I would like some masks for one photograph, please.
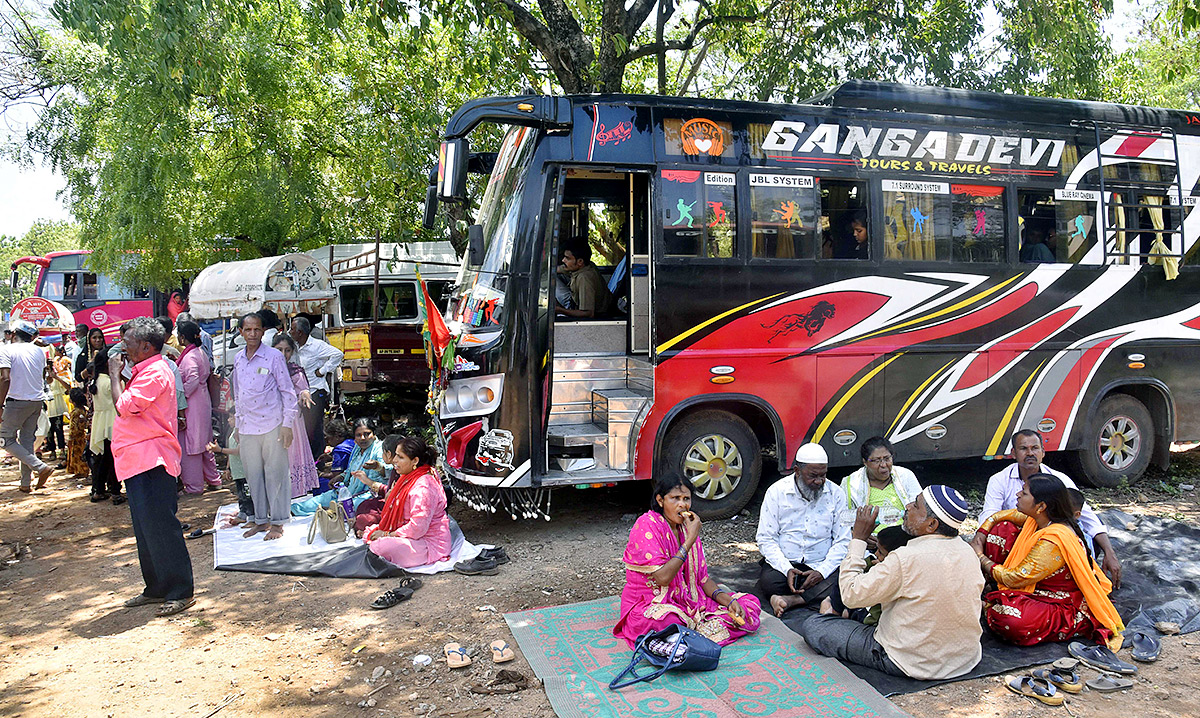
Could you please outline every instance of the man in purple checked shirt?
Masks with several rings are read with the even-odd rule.
[[[298,410],[298,400],[281,351],[262,344],[263,326],[260,316],[253,313],[242,316],[240,332],[246,346],[235,358],[231,379],[236,409],[236,427],[239,450],[255,510],[253,525],[247,524],[246,538],[265,532],[264,540],[279,539],[283,534],[283,523],[290,518],[291,490],[288,449],[294,438],[290,426]]]

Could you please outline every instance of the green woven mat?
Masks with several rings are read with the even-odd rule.
[[[642,716],[730,718],[740,716],[863,718],[891,718],[906,715],[835,660],[817,655],[773,616],[763,616],[761,630],[724,648],[719,669],[700,673],[670,672],[655,682],[636,684],[617,691],[608,690],[607,683],[626,666],[633,652],[610,632],[618,617],[618,597],[504,615],[526,659],[544,684],[551,703],[560,718],[608,718]]]

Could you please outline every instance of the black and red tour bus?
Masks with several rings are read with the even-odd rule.
[[[1151,462],[1166,467],[1171,441],[1200,439],[1200,268],[1197,264],[1200,115],[1175,110],[854,81],[794,105],[624,95],[491,97],[464,104],[447,125],[432,201],[464,202],[471,168],[489,172],[446,320],[458,339],[453,374],[434,385],[435,421],[446,471],[457,494],[477,508],[548,517],[550,487],[600,485],[674,470],[686,474],[703,517],[731,517],[753,496],[765,458],[785,470],[800,443],[820,442],[834,467],[858,465],[860,442],[876,434],[890,438],[902,462],[961,457],[1004,458],[1014,429],[1036,426],[1050,451],[1069,452],[1081,478],[1100,486],[1138,478]],[[585,237],[619,307],[608,316],[582,322],[554,316],[562,245]],[[483,122],[507,127],[499,152],[478,163],[466,137]]]

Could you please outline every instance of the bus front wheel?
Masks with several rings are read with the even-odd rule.
[[[1086,481],[1097,487],[1117,487],[1123,479],[1131,484],[1140,478],[1149,465],[1153,453],[1155,437],[1152,417],[1144,405],[1135,398],[1122,394],[1114,394],[1104,399],[1086,428],[1083,440],[1083,447],[1076,455]]]
[[[663,470],[682,474],[692,487],[692,507],[703,520],[732,518],[748,503],[757,487],[762,467],[761,447],[757,438],[748,424],[738,416],[724,411],[709,410],[698,412],[685,418],[670,429],[665,441]]]

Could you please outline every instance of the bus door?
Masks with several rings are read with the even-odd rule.
[[[651,263],[649,233],[649,173],[569,168],[561,176],[561,200],[548,241],[553,243],[552,304],[572,308],[571,273],[560,270],[565,250],[585,243],[591,262],[603,280],[611,297],[608,309],[599,316],[584,318],[556,313],[553,320],[553,381],[547,431],[549,481],[567,481],[572,472],[597,472],[593,478],[609,480],[632,476],[632,453],[628,448],[635,424],[648,405],[653,386],[652,371],[648,359],[650,344]]]

